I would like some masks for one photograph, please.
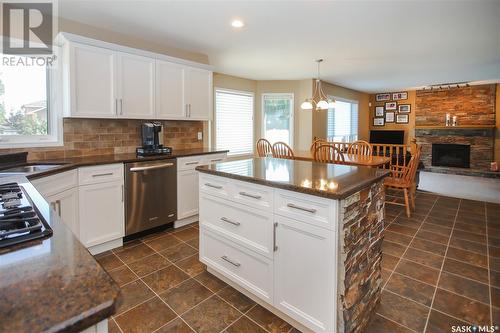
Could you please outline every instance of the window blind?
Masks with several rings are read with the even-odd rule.
[[[330,141],[351,142],[357,140],[358,134],[358,103],[339,100],[337,99],[335,104],[336,104],[334,109],[328,109],[327,116],[327,136]]]
[[[253,109],[254,97],[252,93],[235,91],[221,90],[217,89],[215,93],[215,107],[216,111],[215,118],[215,145],[217,149],[225,149],[229,150],[228,155],[234,155],[253,154],[254,141],[253,138]]]

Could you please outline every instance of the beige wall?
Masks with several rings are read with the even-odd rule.
[[[405,141],[408,145],[415,136],[415,103],[416,91],[415,90],[411,91],[408,91],[408,100],[395,101],[399,104],[411,104],[411,111],[409,115],[409,123],[407,124],[387,123],[383,126],[373,126],[373,119],[375,116],[375,106],[384,106],[385,102],[375,102],[375,94],[370,95],[370,99],[371,107],[369,108],[368,121],[369,129],[378,130],[405,130]]]
[[[322,82],[322,88],[325,94],[339,98],[358,101],[358,127],[359,139],[364,140],[368,140],[369,134],[368,120],[369,110],[368,104],[369,102],[369,94],[357,91],[339,86],[324,82]],[[322,110],[320,111],[311,111],[313,114],[313,137],[323,138],[327,138],[327,110]]]
[[[496,84],[496,102],[495,106],[496,110],[496,120],[495,139],[495,148],[494,157],[496,162],[500,163],[500,84]]]
[[[58,24],[59,31],[72,33],[87,37],[131,47],[180,58],[206,64],[210,63],[209,62],[208,56],[204,54],[184,50],[151,41],[132,37],[121,33],[92,26],[82,23],[61,18],[60,17]]]

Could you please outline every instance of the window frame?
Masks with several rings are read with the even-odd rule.
[[[336,101],[339,101],[352,104],[356,104],[358,109],[357,112],[358,113],[357,117],[357,121],[358,123],[356,127],[357,127],[357,133],[355,133],[358,139],[359,139],[359,101],[357,100],[344,98],[340,97],[336,97],[331,95],[328,95],[327,97]],[[328,135],[328,113],[330,109],[327,109],[326,129],[327,138],[331,136]],[[352,118],[352,105],[351,107],[351,120]]]
[[[262,93],[261,96],[261,137],[266,139],[265,134],[266,130],[265,123],[265,113],[264,102],[265,96],[286,96],[290,97],[291,101],[291,110],[289,122],[290,123],[289,144],[290,148],[294,149],[294,130],[295,106],[294,101],[295,103],[294,93],[290,92],[285,92],[281,93]]]
[[[252,140],[251,151],[250,153],[234,154],[228,154],[228,158],[235,158],[251,156],[255,155],[255,97],[255,93],[251,91],[239,90],[220,87],[214,87],[213,94],[213,101],[214,105],[213,114],[213,146],[216,150],[217,148],[217,92],[224,92],[236,94],[247,95],[252,97],[252,114],[251,129]]]
[[[47,117],[48,135],[0,135],[0,149],[15,148],[50,147],[63,146],[63,128],[62,105],[62,75],[60,70],[62,63],[60,60],[61,51],[60,47],[53,45],[53,53],[56,58],[52,67],[47,67]],[[0,52],[0,57],[8,56]],[[18,55],[28,57],[37,55]],[[2,37],[0,37],[0,44],[2,41]]]

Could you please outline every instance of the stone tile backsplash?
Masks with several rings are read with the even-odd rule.
[[[140,126],[143,120],[99,119],[87,119],[65,118],[63,125],[63,133],[64,145],[59,147],[32,148],[0,149],[0,153],[28,151],[28,160],[53,159],[71,157],[114,154],[127,153],[134,153],[136,148],[141,145],[141,139]],[[199,148],[203,147],[203,140],[197,140],[197,132],[203,132],[203,121],[162,121],[164,128],[164,145],[179,149]]]

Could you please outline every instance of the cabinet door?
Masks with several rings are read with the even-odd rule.
[[[116,58],[114,52],[106,49],[77,44],[70,45],[70,75],[69,81],[70,89],[70,106],[69,115],[75,117],[110,118],[116,117],[117,107],[115,96],[115,84],[116,80],[115,73]]]
[[[96,184],[79,186],[80,240],[84,245],[88,247],[104,243],[124,236],[124,215],[123,192],[123,182],[110,182]]]
[[[78,204],[78,192],[77,188],[72,188],[50,196],[46,198],[50,205],[56,212],[59,217],[60,217],[61,221],[67,225],[78,238],[79,236],[79,227]]]
[[[158,60],[156,62],[156,114],[158,119],[185,119],[187,116],[187,109],[184,100],[184,67],[180,65]]]
[[[188,104],[188,118],[191,120],[210,120],[211,118],[212,102],[211,104],[212,96],[212,74],[210,71],[193,68],[185,68],[185,88],[186,104]]]
[[[274,269],[274,306],[312,330],[316,332],[335,332],[335,306],[337,298],[336,291],[336,248],[333,231],[306,224],[298,221],[275,215],[275,240]]]
[[[118,53],[119,57],[117,74],[119,90],[118,95],[118,116],[122,118],[128,118],[151,119],[155,118],[154,99],[155,59],[123,53]]]
[[[177,211],[178,219],[180,219],[192,216],[198,214],[199,205],[198,182],[198,172],[195,170],[185,170],[183,171],[179,171],[177,175],[177,188],[178,192],[177,205]]]

